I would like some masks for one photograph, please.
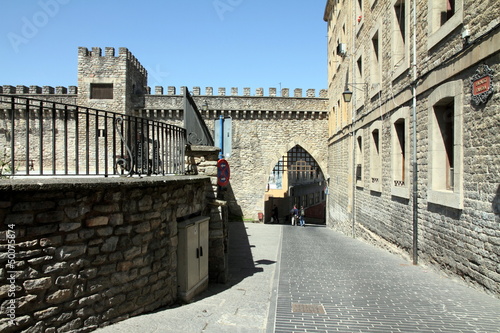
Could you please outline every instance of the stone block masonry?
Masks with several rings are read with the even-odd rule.
[[[340,5],[334,1],[328,1],[325,19],[329,24],[329,67],[330,127],[328,172],[330,176],[327,226],[411,258],[415,264],[424,263],[495,296],[500,297],[500,217],[497,204],[500,193],[499,181],[498,126],[500,122],[498,84],[500,77],[500,26],[495,18],[500,15],[500,3],[455,1],[456,6],[448,13],[452,19],[442,22],[438,1],[417,0],[412,2],[412,8],[404,1],[378,0],[365,11],[354,28],[348,19],[361,13],[357,1]],[[489,72],[493,94],[481,103],[475,103],[473,87],[478,75]],[[342,92],[351,78],[366,84],[366,91],[359,91],[349,104],[342,100]],[[336,53],[339,41],[346,44],[349,57]],[[390,7],[392,15],[385,15]]]
[[[205,124],[213,132],[215,125],[213,121],[221,117],[232,117],[232,155],[227,158],[234,171],[234,176],[231,181],[233,198],[227,202],[230,214],[251,219],[264,209],[264,196],[269,175],[277,161],[293,147],[299,145],[310,153],[322,168],[322,172],[326,174],[326,168],[328,121],[328,91],[303,88],[255,88],[245,87],[239,91],[237,87],[197,87],[190,87],[193,98],[201,111]],[[152,95],[147,83],[147,72],[131,52],[124,48],[119,48],[116,56],[114,48],[78,47],[78,87],[56,87],[20,86],[16,87],[5,85],[0,87],[3,94],[20,94],[38,99],[52,100],[163,121],[174,125],[183,126],[183,87],[154,87]],[[91,98],[92,87],[103,84],[113,86],[113,99]]]
[[[188,166],[188,172],[192,174],[201,174],[210,177],[210,182],[206,183],[205,193],[209,202],[204,214],[206,216],[210,216],[209,233],[209,277],[210,281],[218,283],[226,283],[228,278],[228,215],[228,208],[227,201],[223,200],[224,195],[217,184],[217,166],[218,156],[220,149],[216,147],[202,146],[190,146],[186,151],[186,163]]]
[[[78,179],[64,180],[1,180],[0,185],[0,240],[1,252],[0,279],[5,282],[0,288],[1,309],[0,332],[34,331],[47,332],[86,331],[172,304],[177,300],[177,218],[200,214],[207,204],[205,190],[210,184],[209,178],[204,176],[179,177]]]

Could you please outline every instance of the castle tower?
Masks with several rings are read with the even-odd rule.
[[[120,48],[118,56],[115,56],[115,49],[111,47],[106,47],[104,57],[100,47],[93,47],[91,51],[84,47],[80,47],[78,51],[78,96],[77,101],[78,105],[122,113],[129,114],[135,109],[144,107],[144,96],[147,92],[147,72],[135,57],[131,54],[127,48]]]

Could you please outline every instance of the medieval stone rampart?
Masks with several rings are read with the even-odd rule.
[[[252,219],[256,217],[258,212],[263,211],[265,191],[269,174],[277,161],[293,147],[299,145],[310,153],[326,175],[327,125],[327,90],[304,89],[274,88],[245,88],[241,91],[237,88],[192,87],[190,92],[197,105],[208,128],[214,131],[214,121],[221,117],[231,117],[233,125],[232,133],[233,151],[228,160],[232,168],[232,198],[229,204],[233,214]],[[72,87],[2,86],[0,93],[14,94],[140,116],[168,122],[183,127],[183,95],[184,87],[169,86],[165,89],[159,86],[152,89],[147,86],[147,72],[134,55],[126,48],[120,48],[117,55],[113,47],[105,47],[104,52],[100,47],[87,48],[81,46],[78,50],[78,87]],[[91,96],[92,85],[113,84],[113,99],[101,99]]]
[[[264,197],[269,176],[273,168],[280,158],[296,145],[300,145],[313,157],[321,168],[323,175],[327,173],[327,160],[328,124],[327,99],[315,97],[299,97],[301,90],[296,89],[296,97],[269,97],[245,94],[239,95],[233,90],[234,95],[225,95],[223,90],[219,90],[219,95],[210,95],[211,91],[209,86],[206,95],[199,95],[195,88],[193,97],[208,128],[214,131],[215,123],[221,117],[230,117],[232,121],[232,152],[230,156],[225,157],[231,166],[231,180],[227,193],[229,209],[232,215],[240,216],[246,219],[256,219],[259,212],[264,212]],[[181,126],[183,121],[183,96],[176,94],[172,86],[170,90],[171,95],[162,95],[158,94],[145,96],[145,108],[137,111],[137,115],[153,119],[162,119]],[[161,89],[157,89],[156,93],[162,93]],[[308,94],[314,95],[313,89]]]

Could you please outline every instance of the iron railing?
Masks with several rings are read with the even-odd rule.
[[[12,95],[0,95],[0,176],[33,176],[100,175],[104,176],[117,175],[148,175],[185,174],[185,159],[186,129],[159,121],[128,115],[58,102],[42,100]]]

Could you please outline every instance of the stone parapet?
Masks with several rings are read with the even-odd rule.
[[[6,94],[27,95],[75,95],[79,92],[76,86],[67,86],[69,87],[58,86],[54,87],[50,86],[42,86],[42,87],[34,85],[28,86],[20,85],[14,86],[8,85],[0,86],[0,93]]]
[[[255,89],[254,95],[252,95],[250,87],[243,87],[243,94],[239,95],[239,89],[236,87],[230,87],[230,94],[228,95],[226,87],[219,87],[217,90],[217,96],[231,96],[236,97],[236,96],[247,97],[254,96],[252,97],[289,97],[290,88],[282,88],[280,92],[280,96],[278,96],[278,88],[270,87],[267,94],[265,93],[265,89],[260,87]],[[303,96],[303,89],[298,88],[294,90],[294,98],[327,98],[328,93],[327,89],[320,89],[318,96],[316,93],[316,89],[306,89],[306,96]],[[205,87],[205,93],[201,95],[201,88],[196,86],[192,88],[191,92],[193,96],[214,96],[214,87]],[[173,86],[169,86],[167,89],[167,95],[182,95],[182,89],[179,90],[179,94],[176,93],[177,89]],[[156,86],[154,90],[156,95],[162,95],[164,90],[162,86]]]
[[[4,311],[12,304],[11,312],[17,325],[12,325],[9,318],[0,318],[0,331],[5,332],[34,331],[75,331],[95,329],[126,318],[173,304],[177,299],[177,220],[187,216],[204,213],[207,203],[205,189],[210,180],[204,176],[179,177],[55,179],[34,180],[0,180],[0,214],[4,223],[0,224],[0,247],[5,259],[10,252],[12,261],[5,261],[0,273],[3,282],[9,278],[10,286],[0,288],[1,307]]]

